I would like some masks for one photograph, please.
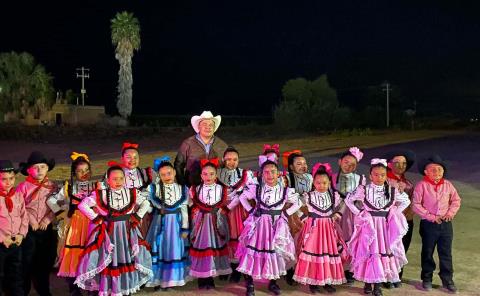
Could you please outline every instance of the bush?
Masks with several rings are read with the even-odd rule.
[[[335,127],[344,127],[346,124],[350,115],[349,109],[344,107],[339,107],[336,91],[330,87],[326,75],[322,75],[321,77],[313,81],[308,81],[303,78],[299,78],[287,81],[282,89],[283,99],[279,105],[274,108],[274,121],[276,126],[283,130],[294,130],[317,131],[331,130]]]

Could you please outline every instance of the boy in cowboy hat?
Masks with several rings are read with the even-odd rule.
[[[47,159],[41,152],[35,151],[30,154],[26,163],[20,163],[20,170],[23,175],[27,176],[26,180],[19,184],[16,191],[23,197],[29,222],[29,231],[22,246],[23,266],[28,267],[24,269],[24,291],[25,295],[29,295],[32,279],[35,290],[42,296],[47,295],[51,295],[49,284],[49,275],[54,263],[56,255],[56,250],[57,234],[53,231],[51,222],[53,221],[55,216],[47,204],[47,198],[58,191],[57,185],[48,179],[47,173],[54,168],[55,164],[54,159]]]
[[[188,186],[198,185],[201,183],[200,174],[200,159],[206,159],[221,158],[221,157],[228,146],[222,139],[214,135],[221,123],[221,115],[214,116],[210,111],[203,111],[201,115],[191,117],[191,124],[196,134],[184,140],[181,145],[176,156],[174,163],[177,179],[180,184],[184,184]]]
[[[394,150],[387,153],[386,157],[388,164],[387,177],[387,181],[389,185],[396,188],[401,192],[405,192],[412,202],[414,185],[410,180],[406,178],[406,173],[413,165],[416,157],[414,152],[409,150]],[[402,239],[403,245],[406,253],[408,251],[412,237],[414,224],[413,219],[414,213],[410,204],[403,212],[408,224],[408,231]],[[393,283],[393,287],[398,288],[401,286],[401,281],[396,283]],[[385,283],[385,288],[391,288],[392,284],[390,283]],[[403,269],[401,269],[399,276],[400,280],[402,279]]]
[[[8,160],[0,160],[0,294],[4,293],[3,286],[4,281],[9,284],[9,290],[12,295],[24,295],[23,282],[21,248],[20,246],[27,233],[28,227],[28,218],[26,213],[24,201],[22,196],[15,192],[14,186],[16,174],[19,171],[13,167],[12,163]]]
[[[425,176],[415,187],[413,198],[413,211],[421,217],[420,228],[420,233],[422,240],[421,263],[422,267],[421,276],[423,284],[423,288],[428,291],[432,289],[432,279],[435,268],[435,263],[433,257],[434,251],[437,247],[440,264],[440,270],[439,275],[442,281],[443,287],[449,291],[455,293],[457,289],[454,284],[453,279],[452,249],[453,233],[452,221],[459,209],[461,201],[456,189],[451,182],[445,179],[446,166],[442,159],[436,154],[418,163],[419,172]]]

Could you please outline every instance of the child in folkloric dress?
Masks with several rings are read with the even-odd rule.
[[[255,294],[253,280],[269,280],[268,289],[277,296],[281,293],[280,288],[275,281],[286,274],[287,269],[293,266],[296,260],[294,242],[288,226],[288,216],[296,213],[301,205],[298,195],[292,188],[284,187],[279,181],[278,164],[264,155],[260,155],[259,160],[261,174],[258,178],[259,185],[249,185],[248,189],[244,190],[240,198],[241,203],[250,214],[244,224],[245,226],[240,237],[237,252],[239,259],[239,266],[237,270],[247,275],[246,284],[247,289],[246,295],[251,296]],[[287,209],[283,209],[287,201],[293,205]],[[249,199],[256,202],[255,208],[250,205]]]
[[[232,273],[229,281],[237,283],[240,281],[241,275],[236,269],[238,266],[238,259],[235,255],[238,244],[238,239],[243,229],[243,224],[248,215],[244,208],[240,204],[239,196],[243,190],[247,182],[253,178],[253,174],[251,171],[244,169],[238,167],[239,163],[239,153],[234,147],[228,147],[225,151],[223,157],[224,166],[218,170],[218,177],[219,181],[228,187],[228,193],[229,203],[227,207],[229,210],[228,214],[230,230],[230,240],[228,244]]]
[[[303,195],[303,193],[311,191],[313,183],[313,179],[312,175],[308,171],[308,166],[305,157],[300,150],[295,150],[286,152],[282,155],[286,158],[286,162],[284,162],[284,166],[287,167],[287,172],[288,172],[286,176],[288,187],[295,188],[295,191],[301,195]],[[300,196],[301,199],[304,196]]]
[[[151,245],[153,277],[145,286],[166,289],[176,286],[184,286],[189,279],[188,233],[189,232],[188,215],[188,192],[184,186],[178,184],[175,177],[176,173],[169,157],[165,156],[154,160],[154,170],[158,173],[157,181],[150,185],[150,201],[154,209],[152,222],[147,237],[147,242]]]
[[[294,188],[299,195],[299,198],[302,199],[302,203],[304,203],[303,197],[303,193],[311,191],[313,182],[313,177],[308,171],[308,166],[305,157],[300,150],[291,150],[283,153],[283,165],[288,169],[285,178],[287,187]],[[296,244],[298,241],[298,234],[304,226],[299,217],[302,213],[306,215],[309,211],[305,205],[297,212],[297,215],[293,215],[289,217],[289,227]],[[295,267],[287,270],[287,274],[285,277],[287,284],[292,285],[298,284],[293,279]],[[300,246],[296,245],[297,253]]]
[[[96,182],[89,179],[92,175],[90,161],[87,155],[73,152],[71,156],[72,162],[70,180],[65,181],[64,185],[58,193],[51,196],[47,201],[48,205],[58,218],[62,217],[63,223],[63,227],[60,232],[64,238],[58,242],[62,242],[59,259],[60,259],[59,271],[56,276],[65,277],[69,287],[70,295],[81,295],[81,290],[74,282],[77,275],[77,269],[80,256],[86,245],[88,237],[88,232],[90,220],[78,210],[78,204],[86,197],[92,194],[96,187]]]
[[[303,228],[299,236],[299,242],[297,245],[299,252],[298,261],[293,279],[302,284],[308,284],[311,292],[314,294],[321,291],[319,286],[323,286],[328,293],[332,293],[337,290],[331,285],[339,285],[346,282],[342,262],[342,253],[347,252],[346,247],[340,236],[338,234],[334,223],[342,218],[340,209],[344,204],[338,193],[331,186],[331,168],[328,163],[324,164],[318,163],[313,167],[312,174],[314,177],[314,190],[304,193],[303,197],[308,208],[308,214]]]
[[[372,159],[370,170],[371,183],[367,185],[360,185],[353,192],[349,193],[345,201],[347,205],[355,216],[355,229],[347,248],[352,258],[352,267],[355,279],[365,282],[364,294],[382,295],[381,283],[390,282],[399,282],[399,271],[407,262],[402,240],[408,229],[407,222],[402,212],[411,203],[406,193],[401,193],[394,187],[390,187],[386,181],[387,177],[387,161],[383,159]],[[361,212],[357,207],[354,201],[359,201],[364,205]],[[372,283],[374,286],[372,292]]]
[[[149,167],[143,169],[139,167],[140,163],[140,158],[138,148],[140,144],[134,143],[124,142],[122,146],[121,159],[122,165],[125,175],[125,187],[129,189],[135,188],[141,191],[145,191],[154,178],[152,169]],[[145,238],[149,229],[150,224],[152,218],[150,213],[146,213],[141,222],[140,227],[141,234]]]
[[[190,204],[192,205],[191,216],[191,245],[190,249],[191,261],[190,275],[198,279],[198,285],[200,289],[214,289],[215,285],[213,277],[223,275],[227,275],[231,273],[228,245],[229,239],[229,230],[227,212],[227,196],[228,190],[226,186],[217,183],[217,177],[218,159],[203,159],[200,161],[201,167],[201,175],[202,183],[197,186],[192,186],[190,190]]]
[[[339,172],[332,177],[333,186],[343,199],[351,192],[354,190],[364,181],[365,177],[355,173],[358,164],[363,157],[363,153],[358,147],[350,147],[347,151],[342,154],[338,160]],[[354,216],[348,207],[344,207],[339,225],[339,232],[346,243],[350,240],[354,229]],[[353,284],[354,281],[353,274],[350,267],[351,258],[346,258],[344,265],[345,275],[348,284]]]
[[[150,208],[148,197],[136,189],[125,189],[125,175],[121,165],[110,163],[106,174],[107,178],[107,188],[99,189],[89,196],[84,198],[78,207],[81,212],[90,219],[95,227],[90,232],[87,246],[82,254],[78,267],[77,277],[75,282],[80,288],[90,291],[98,291],[98,296],[118,295],[129,295],[136,292],[153,277],[151,257],[148,244],[142,238],[139,227],[141,219]]]

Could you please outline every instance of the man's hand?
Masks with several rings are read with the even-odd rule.
[[[443,221],[441,216],[435,216],[435,218],[432,222],[439,224],[441,224]]]

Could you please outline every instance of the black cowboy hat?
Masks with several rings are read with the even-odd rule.
[[[47,159],[42,153],[38,151],[33,151],[30,155],[27,161],[28,162],[22,162],[19,164],[20,170],[21,173],[26,176],[28,175],[27,170],[31,166],[39,163],[43,163],[47,164],[48,168],[48,171],[52,170],[55,166],[55,161],[52,157],[52,159]]]
[[[393,151],[389,151],[385,156],[385,157],[387,160],[387,162],[391,162],[392,159],[397,156],[404,156],[406,159],[407,164],[406,168],[406,172],[407,171],[412,167],[416,160],[416,156],[414,152],[410,150],[391,150]]]
[[[15,174],[18,173],[19,169],[14,167],[11,161],[9,160],[0,160],[0,172],[14,172]]]
[[[435,154],[418,162],[418,169],[420,174],[425,175],[425,173],[424,172],[428,164],[437,164],[443,167],[444,171],[444,175],[446,173],[447,169],[445,162],[443,161],[439,155]]]

